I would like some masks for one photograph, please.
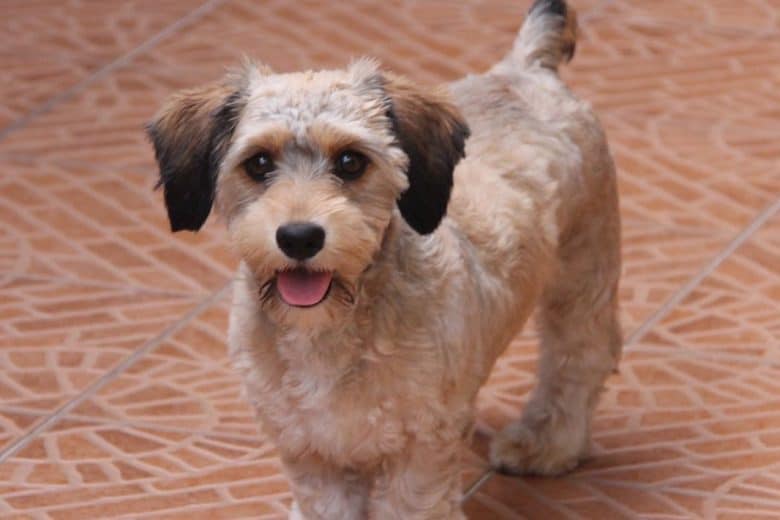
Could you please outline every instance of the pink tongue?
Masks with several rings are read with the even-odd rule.
[[[277,281],[277,288],[282,298],[287,304],[295,306],[310,306],[315,305],[322,301],[326,295],[332,279],[332,274],[327,272],[313,272],[302,269],[294,269],[296,270],[283,271],[278,274]]]

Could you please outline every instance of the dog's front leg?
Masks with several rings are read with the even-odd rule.
[[[377,520],[396,519],[400,520],[465,519],[460,503],[462,493],[461,486],[459,453],[461,448],[461,442],[452,442],[444,444],[413,442],[407,450],[385,461],[375,483],[370,506],[370,518]]]
[[[289,516],[290,520],[364,520],[367,516],[368,497],[371,479],[367,476],[327,464],[320,458],[312,458],[283,459],[285,471],[291,484],[295,502]]]

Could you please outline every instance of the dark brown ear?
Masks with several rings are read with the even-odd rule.
[[[428,234],[436,229],[445,215],[453,182],[453,171],[458,161],[464,157],[465,141],[471,132],[459,111],[443,92],[423,90],[404,79],[386,74],[385,90],[391,101],[392,108],[389,114],[398,140],[409,160],[407,174],[410,187],[399,197],[398,206],[407,223],[420,234]]]
[[[176,93],[166,102],[153,121],[147,125],[147,132],[154,146],[160,177],[157,187],[164,187],[165,201],[172,231],[187,230],[198,231],[210,213],[214,198],[216,178],[221,161],[227,149],[245,102],[243,90],[224,82]]]

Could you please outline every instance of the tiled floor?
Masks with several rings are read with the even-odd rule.
[[[169,235],[158,193],[152,192],[154,166],[141,126],[169,91],[213,79],[243,54],[255,56],[279,70],[342,65],[356,55],[376,55],[390,67],[423,82],[441,82],[487,67],[507,49],[529,0],[355,0],[340,2],[311,0],[4,0],[0,9],[0,335],[0,518],[277,518],[285,515],[291,499],[272,448],[258,433],[223,349],[228,285],[234,262],[216,222],[197,235]],[[780,518],[780,0],[575,0],[583,29],[577,59],[563,72],[578,93],[593,102],[606,126],[621,174],[625,269],[622,296],[627,343],[621,372],[611,379],[596,418],[592,459],[572,474],[561,479],[509,478],[485,473],[484,448],[489,434],[516,415],[533,380],[535,345],[532,333],[519,337],[499,363],[480,399],[479,432],[464,469],[466,485],[480,478],[465,506],[472,518]]]

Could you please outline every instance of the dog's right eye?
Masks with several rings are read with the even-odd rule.
[[[368,164],[368,160],[366,156],[356,151],[348,150],[339,154],[335,161],[334,168],[334,173],[342,179],[347,181],[356,179],[364,173]]]
[[[247,159],[243,164],[245,170],[248,176],[254,180],[260,182],[265,180],[266,175],[275,170],[275,165],[272,156],[267,152],[260,152]]]

